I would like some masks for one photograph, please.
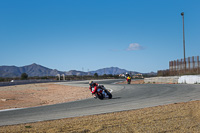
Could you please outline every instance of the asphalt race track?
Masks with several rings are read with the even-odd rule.
[[[101,81],[97,81],[97,83],[102,84],[107,88],[113,90],[112,95],[113,93],[113,99],[101,100],[92,98],[79,101],[65,103],[38,107],[20,109],[10,110],[6,110],[0,111],[0,126],[5,125],[10,125],[24,123],[34,122],[48,120],[58,119],[72,117],[105,113],[142,108],[155,106],[169,104],[171,103],[184,102],[195,100],[200,100],[200,85],[198,84],[191,85],[185,84],[146,84],[130,85],[126,84],[124,85],[110,84],[121,80],[105,80]],[[88,81],[81,81],[75,82],[63,82],[58,84],[88,87]]]

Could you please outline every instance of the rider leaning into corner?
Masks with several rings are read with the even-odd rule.
[[[96,98],[95,91],[96,93],[99,85],[98,84],[93,82],[94,81],[90,81],[89,83],[90,87],[89,88],[91,92],[94,97],[95,98]]]
[[[95,93],[96,94],[98,90],[98,89],[102,87],[103,86],[101,86],[98,84],[92,81],[90,81],[89,84],[90,85],[89,89],[94,97],[95,99],[96,97]],[[107,97],[107,94],[106,95]]]

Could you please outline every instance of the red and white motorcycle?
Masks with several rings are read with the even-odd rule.
[[[96,93],[95,94],[96,98],[100,98],[98,99],[102,100],[106,98],[111,99],[112,97],[112,95],[110,91],[106,89],[102,84],[101,86],[99,86]]]

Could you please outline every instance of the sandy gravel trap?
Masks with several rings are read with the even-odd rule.
[[[88,98],[92,97],[91,93],[87,87],[75,87],[71,86],[61,85],[50,83],[42,83],[40,84],[34,84],[20,85],[12,86],[0,87],[0,110],[5,109],[15,108],[32,107],[44,105],[48,105],[53,104],[79,100]],[[81,92],[82,95],[78,95],[77,91],[78,92]]]

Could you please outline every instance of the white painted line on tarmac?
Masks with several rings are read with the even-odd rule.
[[[24,109],[22,108],[13,108],[9,109],[6,109],[0,110],[0,112],[10,111],[15,110]]]

